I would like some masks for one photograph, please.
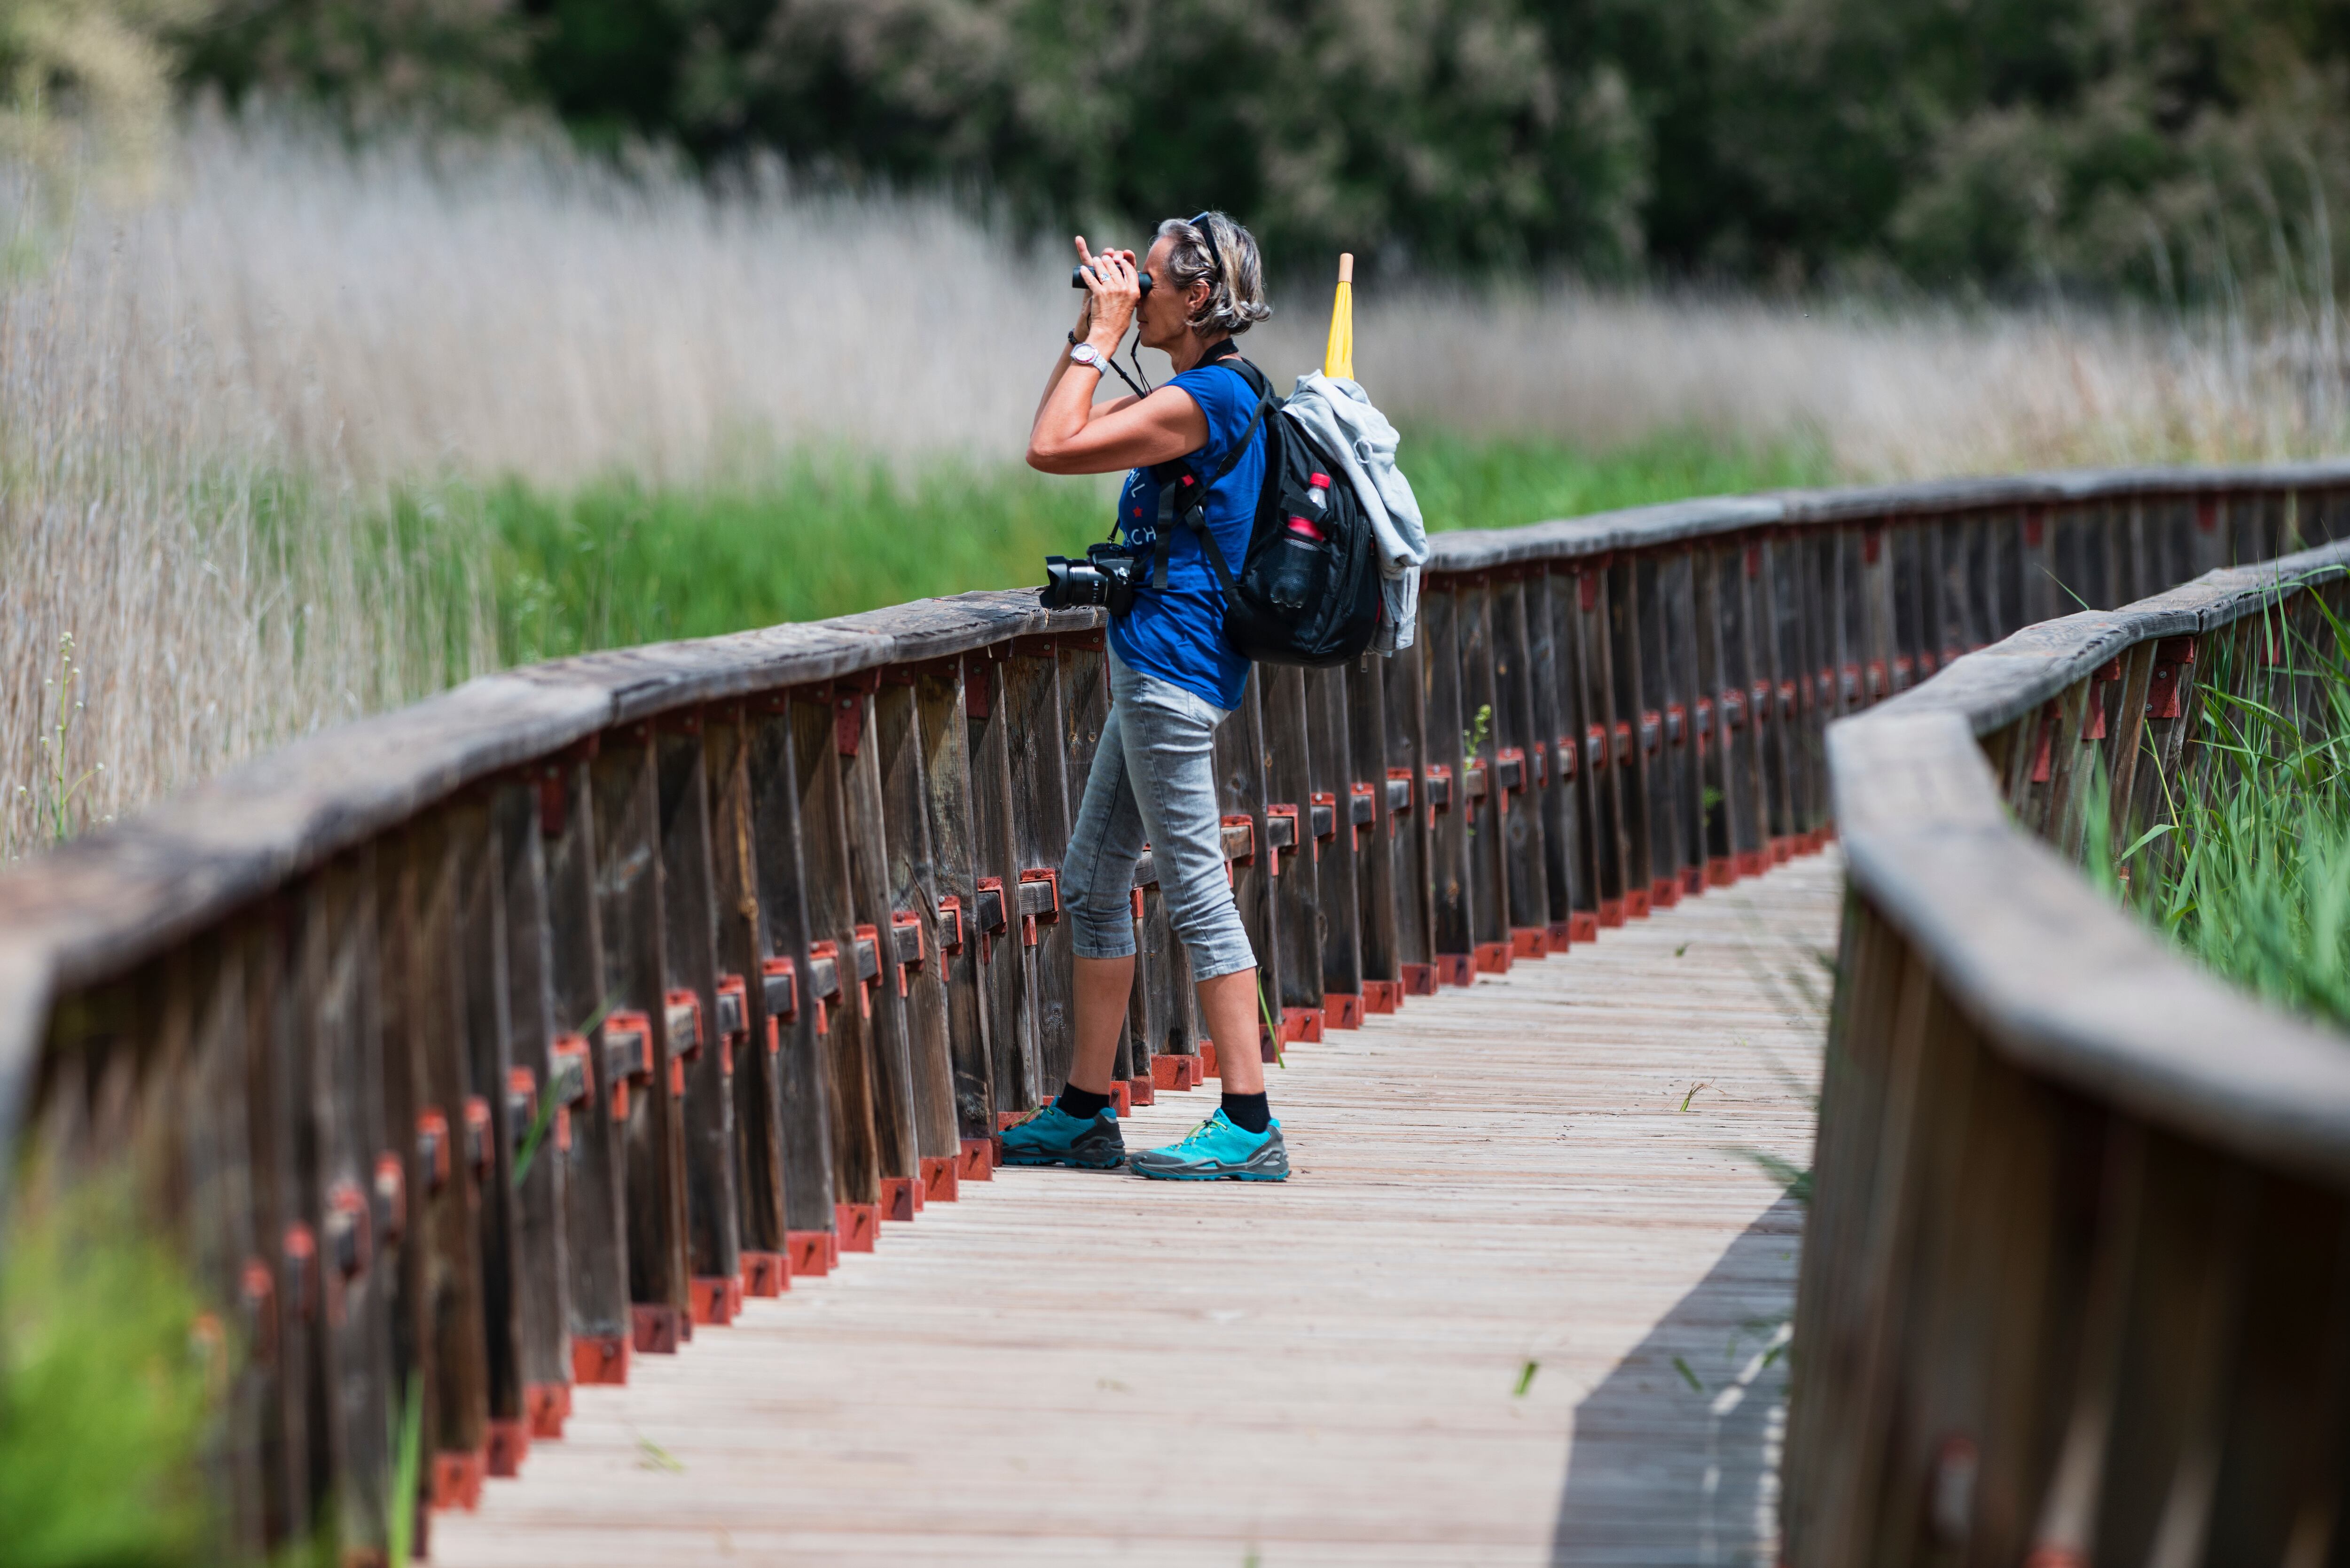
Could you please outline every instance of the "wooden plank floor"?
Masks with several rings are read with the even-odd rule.
[[[521,1481],[493,1481],[478,1513],[436,1519],[432,1556],[442,1564],[933,1563],[1472,1564],[1769,1563],[1783,1359],[1801,1214],[1752,1151],[1805,1166],[1841,883],[1834,852],[1685,904],[1601,940],[1293,1051],[1270,1084],[1296,1169],[1286,1187],[1158,1185],[1121,1175],[1015,1170],[883,1236],[881,1250],[697,1337],[681,1356],[639,1358],[628,1387],[580,1389],[567,1439],[534,1449]],[[1136,1113],[1128,1145],[1170,1141],[1214,1104],[1199,1092]]]

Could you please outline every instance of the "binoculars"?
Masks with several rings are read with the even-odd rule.
[[[1082,288],[1086,286],[1086,275],[1090,269],[1082,265],[1073,267],[1071,284],[1072,288]],[[1139,293],[1147,296],[1153,286],[1152,275],[1146,271],[1139,274]]]

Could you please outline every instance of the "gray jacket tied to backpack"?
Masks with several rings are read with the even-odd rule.
[[[1399,434],[1355,380],[1328,378],[1315,371],[1300,377],[1284,407],[1345,470],[1344,478],[1378,540],[1383,614],[1370,650],[1388,655],[1411,646],[1414,637],[1419,573],[1430,553],[1419,508],[1408,479],[1395,463]]]

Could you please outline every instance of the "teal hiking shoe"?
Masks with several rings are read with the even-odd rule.
[[[1284,1181],[1290,1173],[1279,1122],[1273,1121],[1264,1134],[1251,1134],[1235,1124],[1220,1108],[1182,1140],[1168,1147],[1138,1152],[1128,1159],[1128,1168],[1137,1175],[1158,1179]]]
[[[1020,1166],[1061,1166],[1102,1170],[1116,1169],[1126,1163],[1127,1155],[1114,1109],[1107,1107],[1089,1121],[1068,1115],[1054,1103],[1001,1133],[1003,1164]]]

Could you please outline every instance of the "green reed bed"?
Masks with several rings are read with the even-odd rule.
[[[2245,643],[2222,639],[2208,656],[2189,778],[2160,780],[2176,823],[2149,829],[2126,854],[2130,899],[2207,968],[2292,1011],[2350,1030],[2350,628],[2314,594],[2321,618],[2313,636],[2272,618],[2264,635],[2276,639],[2278,662],[2241,670],[2248,649],[2266,650],[2262,629]],[[2106,862],[2093,844],[2092,865]]]
[[[500,659],[521,663],[577,651],[817,618],[964,590],[1037,584],[1046,553],[1073,554],[1107,535],[1117,480],[1048,478],[1011,464],[932,463],[904,472],[879,461],[837,454],[789,458],[743,478],[666,486],[619,474],[561,493],[511,480],[481,488],[410,492],[398,505],[400,516],[421,527],[432,514],[458,524],[447,536],[479,540],[495,616]],[[1826,458],[1805,448],[1747,452],[1697,434],[1670,434],[1599,454],[1542,440],[1476,441],[1448,435],[1408,437],[1403,458],[1432,530],[1511,524],[1648,503],[1826,481]]]

